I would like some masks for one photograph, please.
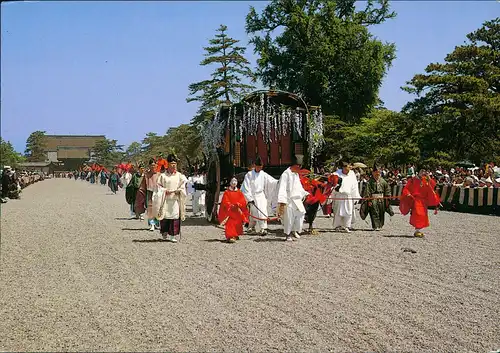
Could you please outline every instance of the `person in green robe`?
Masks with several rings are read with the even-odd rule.
[[[391,197],[391,190],[388,183],[381,177],[379,168],[375,165],[372,171],[372,175],[365,187],[363,194],[363,198],[371,198],[362,202],[366,204],[360,207],[366,207],[366,211],[370,216],[372,227],[375,231],[380,231],[385,222],[385,213],[387,212],[390,216],[394,215],[390,203],[391,199],[383,197]]]
[[[141,215],[135,212],[135,205],[137,193],[142,182],[144,170],[144,166],[140,165],[137,171],[134,166],[131,167],[130,172],[132,174],[132,178],[126,188],[125,196],[127,202],[130,206],[131,213],[134,218],[134,215],[136,219],[140,219]]]
[[[109,178],[108,185],[112,192],[115,194],[117,193],[119,185],[119,175],[118,175],[116,167],[112,169],[112,171]]]

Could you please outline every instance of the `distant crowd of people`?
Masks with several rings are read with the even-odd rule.
[[[448,169],[440,167],[434,168],[430,170],[429,175],[437,184],[469,188],[500,188],[500,166],[495,165],[495,163],[490,163],[480,167],[457,167]],[[385,167],[381,167],[381,175],[391,187],[395,185],[402,186],[406,185],[409,179],[416,175],[416,169],[414,165],[409,164],[404,172],[399,169],[392,169]],[[355,168],[354,170],[358,181],[365,183],[370,179],[371,173],[370,169]]]
[[[6,203],[8,199],[19,199],[22,191],[22,189],[35,182],[43,180],[47,177],[43,172],[21,171],[17,171],[9,165],[4,166],[0,173],[1,183],[1,203]]]

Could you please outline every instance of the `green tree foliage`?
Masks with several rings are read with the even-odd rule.
[[[3,168],[6,164],[14,168],[20,163],[25,162],[25,157],[23,157],[21,153],[16,152],[14,148],[11,143],[0,138],[0,168]]]
[[[411,116],[415,124],[414,134],[418,134],[423,159],[438,160],[447,157],[454,161],[469,159],[477,163],[487,160],[492,160],[500,154],[500,17],[493,20],[485,22],[481,28],[467,35],[468,41],[463,45],[457,46],[453,52],[446,56],[444,63],[434,63],[427,66],[424,74],[415,75],[404,89],[409,92],[417,94],[418,98],[406,105],[403,110]]]
[[[127,161],[131,161],[135,164],[138,165],[140,160],[142,151],[142,147],[141,143],[137,142],[132,142],[127,148],[124,153],[124,157]]]
[[[46,131],[36,131],[31,133],[26,142],[25,155],[28,161],[33,162],[41,162],[46,160],[47,156],[45,151],[46,145]]]
[[[165,136],[165,145],[168,150],[173,150],[178,158],[180,159],[183,167],[188,166],[188,161],[194,161],[201,158],[201,147],[200,149],[201,138],[198,130],[191,125],[183,124],[179,126],[168,130]]]
[[[272,0],[259,16],[252,6],[246,20],[246,32],[251,34],[256,53],[260,54],[257,75],[265,85],[300,94],[312,105],[321,105],[326,114],[338,117],[342,121],[355,122],[365,116],[378,102],[378,92],[384,76],[395,57],[395,45],[382,42],[371,35],[367,26],[379,24],[396,15],[390,11],[388,0],[369,0],[364,10],[356,11],[353,0],[284,0]]]
[[[385,109],[374,109],[366,118],[362,118],[359,124],[341,127],[339,132],[342,136],[341,143],[337,145],[343,156],[352,161],[364,161],[370,163],[375,162],[388,165],[404,165],[408,163],[415,163],[419,161],[420,155],[420,151],[418,147],[418,142],[412,134],[413,128],[413,123],[408,117],[403,114]]]
[[[254,86],[244,82],[254,80],[254,76],[250,68],[250,63],[244,56],[246,48],[238,45],[239,40],[231,38],[227,35],[227,26],[221,24],[214,38],[209,41],[210,45],[204,48],[205,52],[205,58],[200,62],[200,66],[215,65],[214,71],[209,79],[194,83],[189,85],[189,96],[186,102],[191,102],[196,101],[201,103],[200,107],[197,114],[193,119],[193,123],[196,125],[213,117],[213,110],[217,108],[221,103],[228,103],[232,101],[237,100],[245,93],[252,89]]]
[[[93,157],[96,163],[109,167],[121,162],[123,155],[123,145],[118,145],[116,140],[104,139],[96,142],[92,149]]]
[[[149,159],[158,157],[165,152],[164,143],[164,139],[162,136],[158,136],[156,133],[150,132],[146,134],[146,137],[142,141],[142,156],[145,163],[148,163]]]
[[[142,147],[141,152],[136,160],[142,160],[144,163],[148,163],[149,159],[159,157],[166,158],[168,154],[172,153],[176,155],[182,168],[188,167],[190,162],[195,162],[201,160],[202,157],[200,145],[201,139],[198,129],[192,125],[186,124],[181,124],[180,126],[169,128],[165,135],[160,136],[155,133],[148,133],[142,142]]]

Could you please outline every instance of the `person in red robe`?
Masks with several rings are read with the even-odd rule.
[[[308,232],[312,235],[316,235],[319,234],[318,231],[313,228],[313,223],[316,217],[319,206],[327,201],[327,197],[323,193],[326,186],[326,183],[320,181],[319,178],[317,179],[310,177],[304,174],[299,173],[301,183],[305,191],[309,193],[304,202],[304,207],[306,211],[305,216],[305,222],[309,224]]]
[[[418,175],[408,180],[408,182],[403,189],[399,207],[402,214],[405,215],[411,212],[410,223],[415,229],[414,237],[424,237],[423,228],[429,227],[428,207],[431,207],[440,205],[440,198],[434,190],[437,182],[430,178],[426,169],[421,169]],[[437,214],[437,207],[434,213]]]
[[[168,169],[168,164],[167,160],[164,159],[160,157],[158,158],[157,159],[157,170],[155,170],[159,173],[163,173],[166,170]]]
[[[229,188],[224,192],[219,211],[218,218],[220,224],[225,226],[225,236],[228,242],[233,243],[238,240],[240,235],[243,235],[243,224],[248,223],[248,219],[249,213],[246,200],[242,192],[237,187],[238,182],[236,178],[232,178]]]

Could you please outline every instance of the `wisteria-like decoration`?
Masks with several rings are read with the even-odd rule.
[[[214,119],[203,126],[201,128],[203,143],[202,142],[204,152],[206,155],[212,157],[217,152],[217,148],[223,143],[225,126],[225,122],[219,118],[219,114],[220,113],[216,112]]]
[[[306,120],[306,111],[298,108],[293,108],[283,105],[279,105],[272,102],[266,94],[261,94],[257,103],[245,103],[241,106],[233,106],[229,108],[227,121],[230,128],[242,138],[246,135],[252,136],[256,136],[260,130],[266,143],[270,143],[277,140],[281,136],[285,136],[290,133],[293,126],[300,137],[308,139],[309,155],[312,160],[324,143],[323,132],[323,115],[320,109],[315,109],[310,111],[309,119]],[[217,113],[213,121],[203,126],[202,131],[204,152],[208,155],[212,155],[223,142],[224,136],[225,121],[219,117],[219,113]],[[307,120],[308,135],[304,136],[304,121]]]
[[[323,115],[320,107],[319,109],[313,111],[310,115],[310,119],[308,120],[309,138],[308,142],[309,150],[310,162],[312,163],[313,159],[316,155],[321,147],[322,147],[324,143],[323,128]]]

